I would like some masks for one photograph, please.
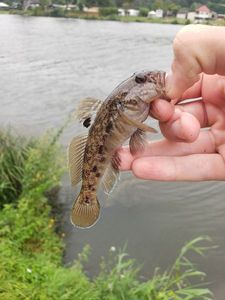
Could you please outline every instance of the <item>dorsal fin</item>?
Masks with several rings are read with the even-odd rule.
[[[87,139],[87,134],[83,135],[80,135],[72,139],[68,149],[68,163],[71,182],[73,186],[79,183],[82,177],[83,162],[85,147]]]
[[[89,124],[91,121],[91,117],[95,114],[96,114],[103,102],[101,100],[93,98],[89,98],[89,97],[80,101],[80,102],[77,109],[76,108],[75,117],[81,122],[83,122],[85,127],[87,127],[90,125],[86,126],[84,122],[88,119],[89,119]]]

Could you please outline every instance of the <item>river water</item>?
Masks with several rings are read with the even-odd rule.
[[[0,15],[0,126],[10,125],[23,134],[38,135],[50,128],[60,128],[76,106],[80,98],[91,96],[104,99],[118,83],[128,77],[135,71],[143,69],[169,69],[172,57],[171,43],[180,26],[174,25],[88,21],[83,20]],[[98,223],[89,230],[81,230],[73,228],[69,220],[69,212],[73,199],[79,190],[70,188],[67,173],[63,179],[63,186],[60,193],[60,201],[63,212],[63,227],[66,242],[65,263],[69,265],[87,242],[92,246],[92,255],[87,267],[88,274],[95,275],[101,256],[106,255],[111,246],[120,247],[127,243],[127,252],[143,265],[142,276],[151,276],[156,266],[164,270],[170,266],[182,245],[187,241],[201,235],[210,235],[218,248],[209,252],[206,258],[194,258],[200,268],[209,274],[207,279],[215,294],[215,299],[225,300],[225,200],[223,194],[225,190],[225,184],[221,182],[185,183],[148,182],[135,179],[128,173],[124,173],[118,186],[108,200],[102,199],[102,214]],[[66,145],[72,137],[82,130],[81,126],[71,122],[61,138],[61,144]],[[149,121],[156,127],[156,121]]]

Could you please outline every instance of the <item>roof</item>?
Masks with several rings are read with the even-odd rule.
[[[203,13],[202,12],[206,13],[210,13],[212,11],[205,5],[203,5],[196,9],[196,13],[197,12],[201,13],[199,12]]]
[[[0,3],[0,7],[5,7],[5,8],[10,6],[5,3],[1,2]]]

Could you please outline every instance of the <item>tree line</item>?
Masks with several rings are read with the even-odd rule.
[[[217,0],[213,1],[201,0],[148,0],[72,0],[76,4],[80,6],[93,7],[91,6],[105,7],[130,8],[138,9],[142,8],[146,8],[150,10],[154,10],[160,8],[164,10],[170,10],[174,12],[179,10],[182,8],[186,8],[189,10],[194,10],[198,7],[202,5],[206,5],[212,10],[218,13],[225,13],[225,0]],[[55,0],[58,1],[69,1],[67,0]]]
[[[76,4],[81,11],[85,7],[90,7],[97,6],[101,8],[111,8],[113,13],[117,8],[121,8],[128,9],[128,8],[139,9],[143,15],[150,10],[162,9],[165,11],[171,11],[174,16],[180,9],[186,9],[192,11],[202,5],[206,5],[212,10],[218,13],[225,14],[225,0],[217,0],[213,1],[201,0],[38,0],[42,7],[43,6],[47,5],[52,3],[65,5],[70,4]],[[24,7],[24,3],[31,2],[33,0],[16,0],[23,5],[21,6]],[[10,5],[16,1],[14,0],[5,0],[6,3]]]

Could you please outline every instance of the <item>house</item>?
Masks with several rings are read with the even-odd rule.
[[[156,12],[154,11],[149,11],[148,14],[148,18],[156,18]]]
[[[156,18],[163,18],[163,10],[161,9],[157,9],[156,12]]]
[[[126,14],[125,9],[121,8],[118,8],[118,15],[121,16],[125,16]]]
[[[225,14],[218,14],[217,17],[217,19],[225,19]]]
[[[83,10],[85,13],[92,15],[98,16],[99,14],[99,7],[89,7],[91,8],[84,7]]]
[[[126,10],[126,11],[129,16],[134,16],[135,17],[139,15],[139,10],[133,9],[130,9]]]
[[[187,9],[182,9],[180,10],[179,10],[176,16],[177,19],[187,19],[188,12]]]
[[[195,11],[191,11],[187,13],[187,19],[192,22],[195,21],[196,12]]]
[[[209,9],[206,5],[203,5],[196,9],[196,11],[195,20],[199,20],[206,21],[214,18],[215,17],[215,13]]]
[[[9,9],[9,5],[5,4],[7,3],[0,2],[0,7],[1,11],[3,9]]]

